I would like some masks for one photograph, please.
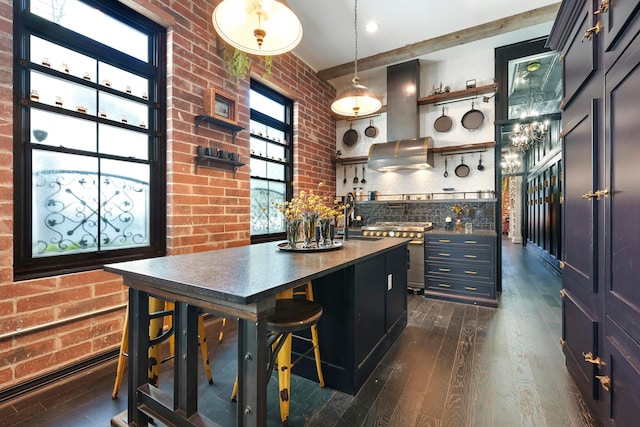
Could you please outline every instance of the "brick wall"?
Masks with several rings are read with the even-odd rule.
[[[230,134],[212,125],[201,124],[196,136],[193,119],[195,115],[203,113],[203,92],[209,86],[238,96],[239,125],[249,128],[248,106],[249,78],[238,81],[228,75],[218,54],[215,34],[210,19],[214,4],[209,1],[176,2],[169,0],[121,0],[127,4],[140,3],[148,13],[176,22],[168,29],[168,85],[167,246],[169,254],[180,254],[250,244],[249,217],[250,176],[248,166],[241,167],[236,173],[200,167],[195,175],[193,160],[197,145],[208,145],[239,152],[244,159],[249,159],[249,136],[247,131],[239,132],[233,146]],[[126,293],[119,277],[100,270],[13,283],[13,168],[12,1],[0,0],[0,391],[117,347],[120,341]],[[335,125],[329,114],[329,104],[335,93],[333,87],[315,78],[315,72],[291,53],[273,58],[272,76],[264,82],[295,100],[294,124],[295,179],[301,187],[315,187],[318,181],[326,182],[328,188],[335,188],[335,170],[330,160],[335,154]],[[262,58],[252,57],[252,73],[260,77],[264,72]],[[104,313],[81,320],[65,321],[95,311]],[[56,326],[30,332],[33,327],[56,322]]]

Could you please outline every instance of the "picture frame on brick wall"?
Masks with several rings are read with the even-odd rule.
[[[237,102],[237,98],[229,94],[220,91],[214,88],[207,88],[205,92],[204,101],[204,106],[205,114],[220,120],[236,125],[238,124]]]

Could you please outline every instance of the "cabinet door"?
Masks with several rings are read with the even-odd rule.
[[[583,9],[580,14],[579,22],[576,26],[572,37],[562,57],[563,67],[563,106],[568,107],[580,90],[587,82],[597,68],[596,48],[597,46],[596,37],[592,37],[588,40],[583,40],[583,36],[585,32],[594,25],[595,20],[591,10],[591,1],[586,1]]]
[[[640,0],[601,0],[600,4],[607,3],[607,7],[600,14],[603,28],[600,33],[604,40],[604,49],[607,51],[614,49],[614,45],[627,27],[630,21],[638,11],[638,8],[640,4]]]
[[[610,268],[607,272],[606,303],[606,312],[626,331],[640,343],[640,281],[640,221],[638,217],[640,210],[640,174],[638,166],[640,159],[640,145],[637,140],[640,133],[640,121],[637,117],[638,95],[640,91],[640,47],[637,42],[628,48],[606,75],[607,111],[606,121],[608,155],[611,160],[608,187],[612,195],[603,199],[609,215],[605,215],[606,227],[610,232],[606,247],[608,251],[607,258],[610,263]]]
[[[388,332],[399,319],[407,315],[406,307],[407,305],[407,248],[403,247],[388,253],[386,261],[387,276],[386,297],[386,331]]]
[[[597,191],[598,181],[598,148],[597,101],[592,101],[590,106],[588,99],[582,102],[584,108],[579,112],[576,104],[567,115],[567,122],[574,125],[565,130],[563,139],[564,157],[564,186],[564,206],[565,212],[563,228],[565,242],[571,243],[565,245],[564,254],[565,267],[563,275],[563,286],[570,289],[579,300],[585,301],[598,292],[597,277],[597,200],[583,195]]]
[[[599,371],[598,375],[602,381],[601,388],[604,394],[608,395],[610,399],[604,419],[614,420],[605,425],[610,426],[637,426],[640,419],[640,370],[640,345],[630,337],[611,320],[607,319],[605,328],[607,332],[605,343],[605,349],[604,360],[606,364]]]
[[[385,312],[386,274],[385,256],[377,256],[356,265],[355,272],[356,329],[355,333],[356,347],[356,365],[360,364],[380,341],[386,333],[385,326]],[[406,291],[406,279],[405,281],[405,293]]]

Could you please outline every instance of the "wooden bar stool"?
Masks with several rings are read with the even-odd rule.
[[[173,303],[152,297],[149,297],[149,304],[150,321],[149,328],[150,345],[148,354],[149,360],[149,383],[155,386],[158,386],[160,363],[166,361],[173,356],[173,326],[172,322],[173,310]],[[125,363],[128,356],[128,343],[129,327],[128,323],[129,315],[129,306],[127,303],[123,333],[116,372],[116,376],[112,393],[112,399],[116,399],[124,374]],[[198,316],[198,326],[199,344],[201,348],[205,371],[209,383],[213,384],[212,377],[208,355],[208,349],[202,315]],[[170,357],[161,361],[161,353],[160,344],[168,339],[171,339]],[[167,318],[167,324],[168,328],[165,331],[164,324],[164,318]]]
[[[287,426],[289,411],[291,368],[303,357],[313,350],[320,384],[324,388],[324,379],[322,374],[317,334],[314,330],[322,314],[322,307],[313,301],[308,299],[292,298],[296,291],[290,290],[277,295],[274,313],[267,318],[267,328],[271,334],[267,338],[271,353],[268,369],[268,373],[277,365],[278,371],[280,410],[283,426]],[[312,327],[312,347],[295,360],[291,362],[292,333],[304,330]],[[236,376],[231,398],[234,402],[238,391],[238,380]],[[307,283],[300,288],[309,288],[310,294],[305,289],[300,292],[312,298],[311,284]],[[301,337],[295,337],[310,341]]]

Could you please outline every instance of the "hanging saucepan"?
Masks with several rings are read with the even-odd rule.
[[[465,177],[469,175],[470,169],[468,165],[464,164],[464,160],[462,156],[461,158],[461,164],[459,165],[455,168],[455,172],[456,176],[461,177]]]
[[[365,129],[364,133],[367,137],[372,138],[376,138],[378,134],[378,130],[373,124],[373,120],[370,120],[370,125]]]
[[[435,120],[434,125],[434,129],[439,132],[447,132],[451,129],[452,125],[452,119],[448,116],[445,115],[445,109],[446,108],[442,107],[442,115]]]
[[[481,126],[484,120],[484,115],[481,111],[474,108],[474,102],[472,102],[472,109],[466,112],[463,116],[461,120],[463,127],[471,131],[475,130]]]
[[[352,124],[350,124],[350,129],[346,131],[344,135],[343,136],[343,141],[344,145],[349,146],[349,147],[357,143],[359,138],[359,134],[356,130],[352,129]]]

